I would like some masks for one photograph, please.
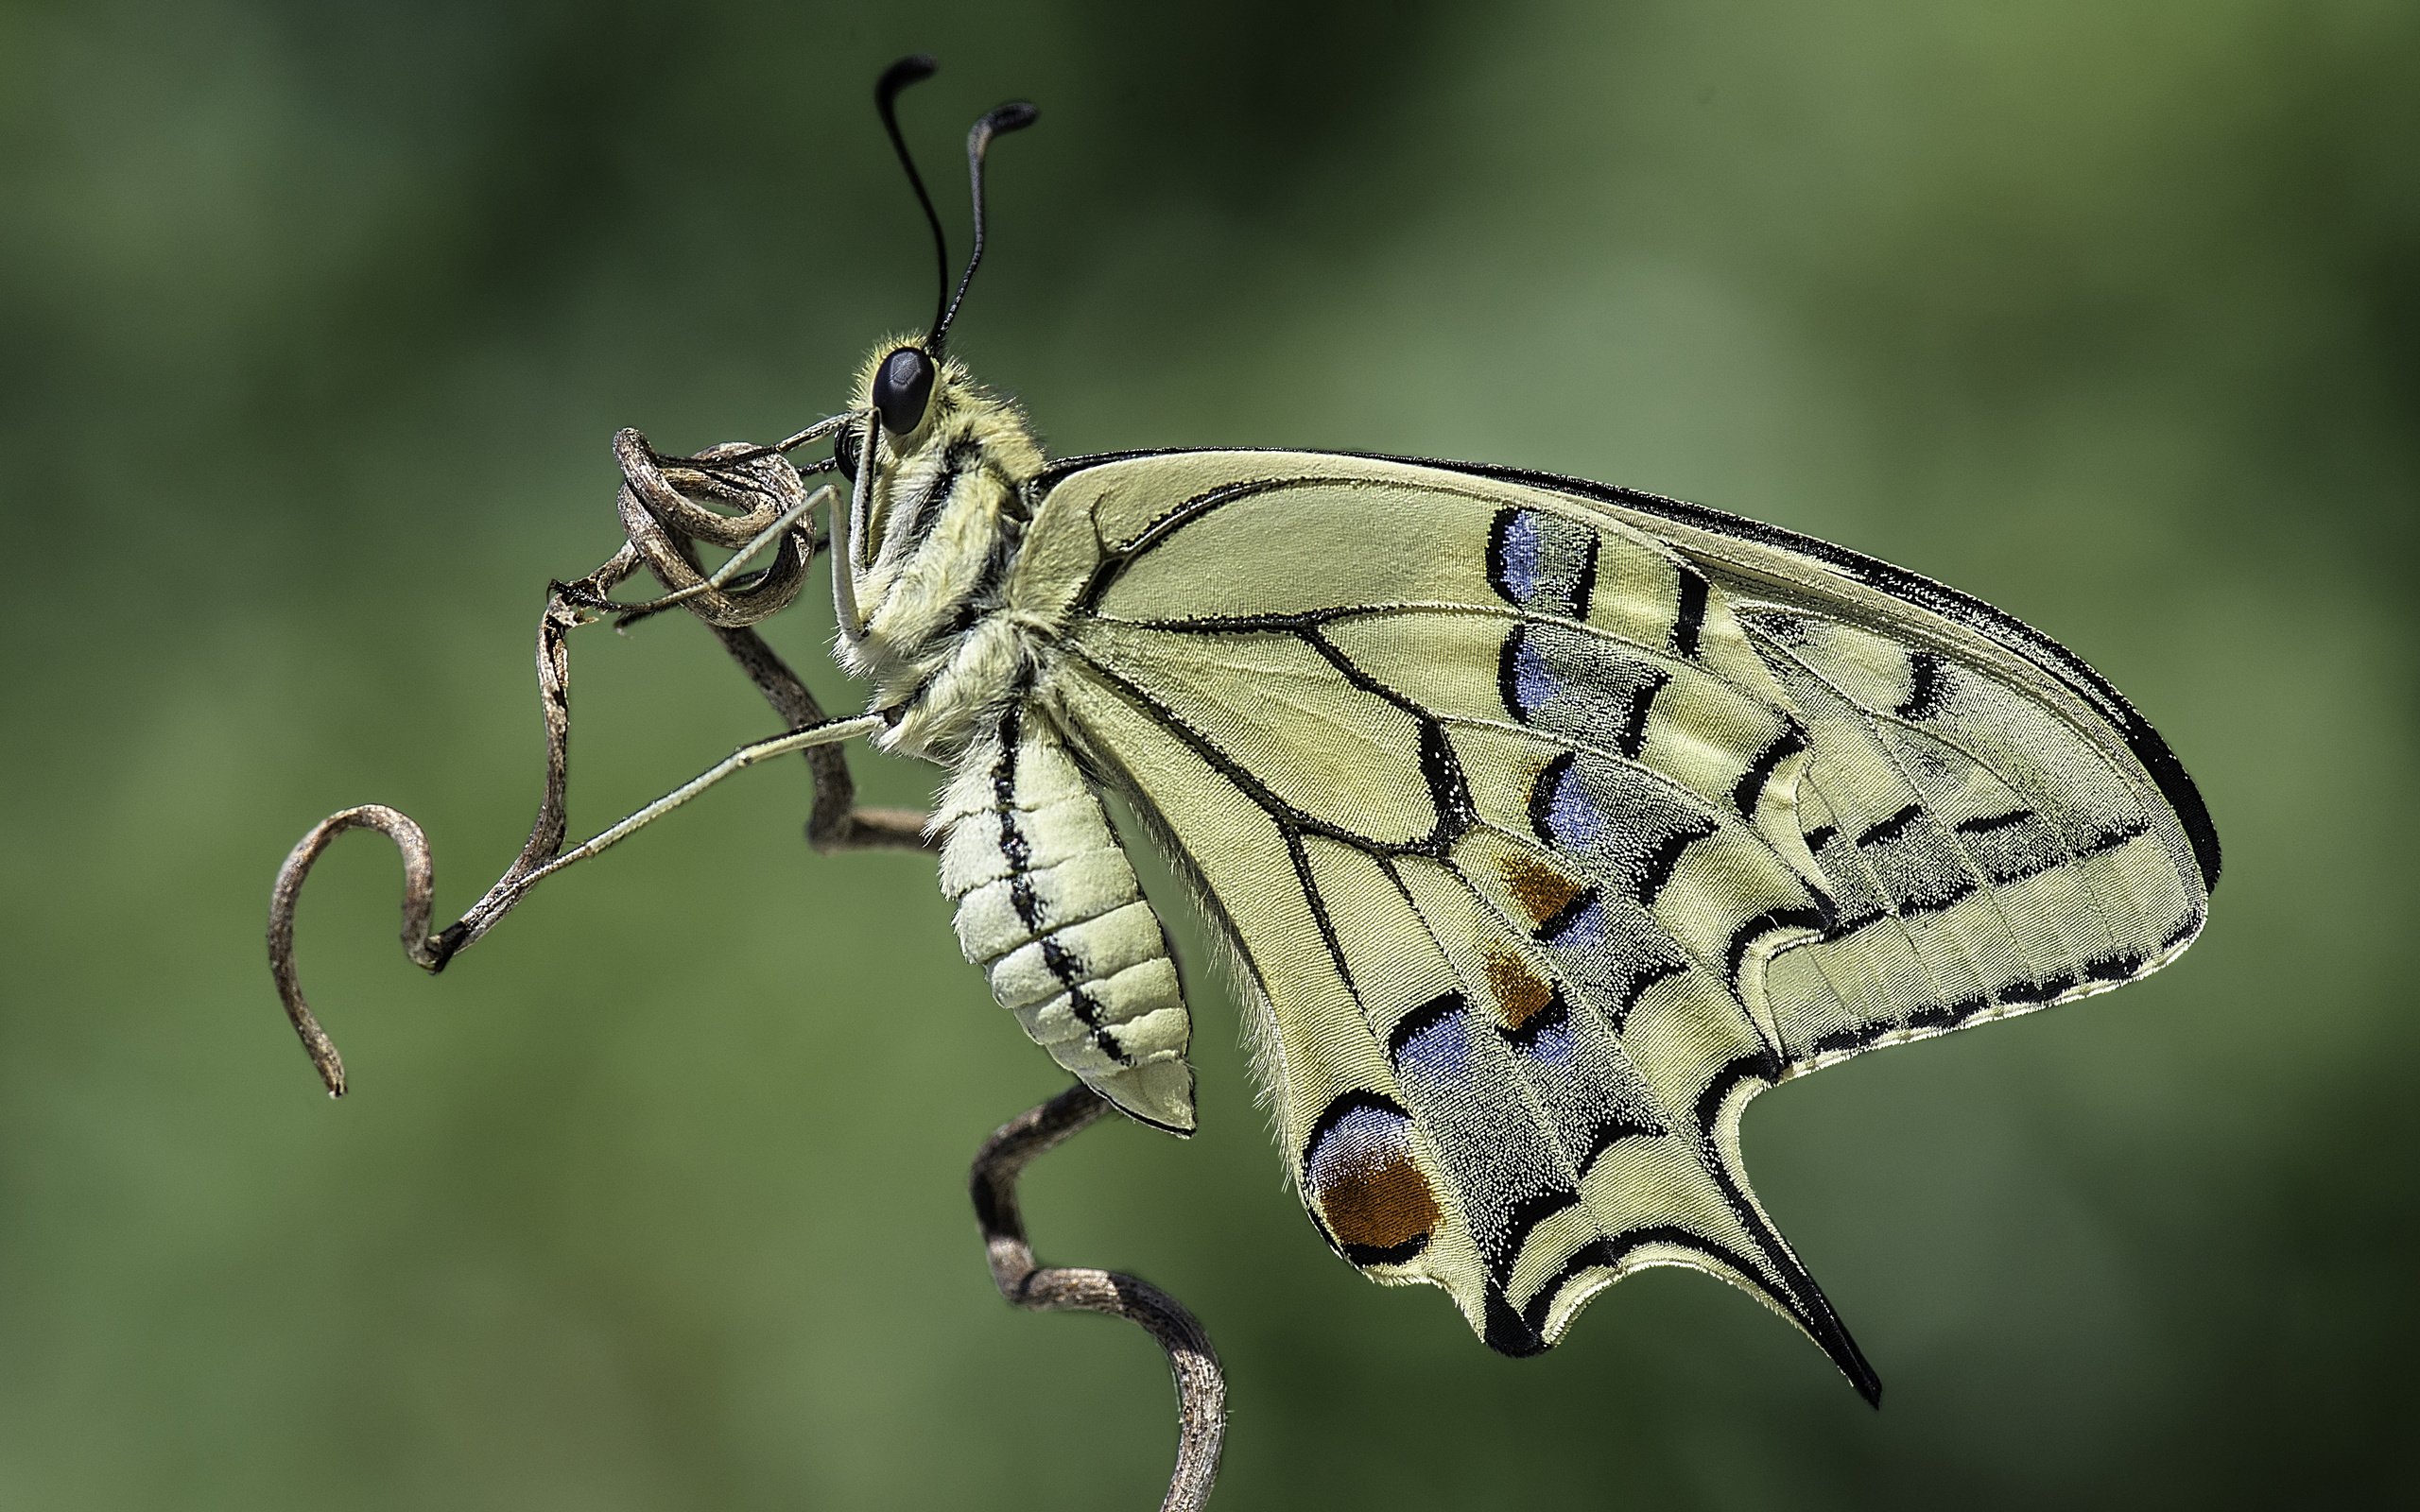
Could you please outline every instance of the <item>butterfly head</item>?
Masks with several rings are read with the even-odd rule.
[[[1032,125],[1039,113],[1028,102],[1010,102],[984,114],[969,130],[967,148],[973,212],[973,248],[953,289],[945,233],[929,194],[905,141],[896,117],[896,96],[908,87],[932,76],[939,64],[927,55],[914,55],[893,62],[877,82],[875,95],[878,112],[925,216],[933,240],[939,289],[933,320],[924,335],[884,342],[860,380],[856,397],[859,405],[879,417],[883,432],[896,444],[920,432],[934,414],[949,408],[945,395],[953,381],[965,387],[963,371],[946,361],[945,349],[950,328],[982,258],[985,239],[984,172],[989,146],[997,136]],[[945,400],[936,406],[937,392]]]
[[[879,465],[884,471],[929,449],[938,439],[967,439],[970,421],[983,440],[1000,423],[1023,424],[1015,404],[976,382],[966,365],[955,357],[933,353],[922,336],[889,338],[876,345],[856,378],[849,406],[861,422],[843,432],[838,459],[842,472],[854,479],[865,420],[873,421],[877,441]]]
[[[967,139],[975,244],[963,269],[953,283],[942,224],[898,126],[893,104],[899,92],[935,72],[931,58],[905,58],[887,70],[876,89],[876,106],[931,229],[941,286],[933,319],[924,332],[880,342],[856,378],[849,422],[838,436],[834,463],[851,484],[851,501],[835,546],[845,541],[848,553],[835,582],[844,662],[882,685],[921,681],[964,633],[1023,532],[1024,485],[1043,465],[1040,449],[1014,402],[983,389],[946,350],[951,326],[984,251],[984,161],[994,138],[1033,123],[1035,109],[1022,102],[1000,106],[977,121]]]
[[[983,256],[985,238],[984,172],[989,147],[996,136],[1030,126],[1039,112],[1028,103],[1011,101],[977,119],[968,134],[967,148],[973,212],[973,248],[953,286],[942,224],[898,125],[895,98],[908,87],[932,76],[939,64],[927,55],[899,59],[884,72],[875,88],[876,108],[930,228],[940,284],[934,317],[925,333],[884,340],[857,377],[851,408],[865,421],[842,430],[834,457],[840,472],[854,482],[868,437],[875,441],[877,492],[899,472],[919,471],[919,461],[941,465],[940,453],[954,447],[969,461],[968,446],[1002,452],[997,460],[1012,463],[1015,454],[1034,447],[1014,404],[978,389],[962,365],[945,355],[948,333]],[[876,541],[861,535],[860,542],[873,556]]]
[[[851,410],[858,419],[838,437],[834,462],[855,486],[867,449],[874,454],[855,541],[869,569],[887,564],[904,570],[939,529],[963,511],[954,507],[969,490],[959,486],[971,472],[988,472],[1014,483],[1040,467],[1040,452],[1014,403],[977,387],[963,365],[946,354],[950,329],[983,256],[985,238],[985,163],[994,138],[1032,124],[1039,112],[1022,101],[1000,106],[976,121],[966,141],[973,210],[973,249],[953,284],[942,222],[898,125],[896,95],[937,71],[935,60],[919,54],[892,63],[875,86],[877,110],[931,231],[939,284],[934,317],[925,332],[881,341],[856,378]],[[959,528],[988,529],[997,522],[965,521]],[[878,592],[887,584],[872,581],[859,585]]]
[[[955,357],[934,354],[923,335],[890,338],[876,345],[856,376],[849,407],[861,420],[839,433],[835,458],[838,470],[854,485],[861,464],[860,453],[869,435],[874,446],[875,528],[881,529],[882,500],[892,494],[926,491],[945,476],[953,479],[973,468],[1002,469],[1011,478],[1023,478],[1041,465],[1040,450],[1016,402],[977,384],[965,365]],[[877,541],[866,541],[869,556],[878,555]]]

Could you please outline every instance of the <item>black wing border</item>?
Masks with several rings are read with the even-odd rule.
[[[2214,894],[2221,875],[2221,846],[2204,799],[2165,739],[2107,679],[2062,644],[1996,606],[1931,578],[1840,545],[1713,507],[1593,480],[1516,467],[1357,451],[1287,448],[1282,455],[1339,457],[1419,467],[1545,490],[1673,520],[1678,524],[1811,558],[1851,580],[1970,628],[2066,683],[2073,692],[2101,711],[2155,783],[2186,833],[2207,891]],[[1037,497],[1080,472],[1109,464],[1150,457],[1219,454],[1279,455],[1280,448],[1148,448],[1068,457],[1048,463],[1033,482]]]

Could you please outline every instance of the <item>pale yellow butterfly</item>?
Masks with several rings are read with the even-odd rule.
[[[850,492],[828,511],[840,660],[875,690],[868,712],[755,747],[752,758],[859,735],[952,772],[933,823],[961,946],[1030,1036],[1064,1068],[1133,1118],[1182,1134],[1195,1127],[1189,1012],[1166,937],[1102,802],[1120,797],[1171,859],[1230,957],[1288,1167],[1320,1236],[1374,1280],[1442,1286],[1489,1346],[1516,1356],[1548,1348],[1596,1292],[1642,1267],[1687,1265],[1738,1284],[1806,1332],[1870,1400],[1877,1380],[1747,1184],[1737,1127],[1756,1092],[1851,1056],[2106,990],[2172,961],[2203,925],[2221,856],[2204,803],[2166,744],[2113,687],[2063,646],[1977,599],[1848,550],[1717,511],[1627,490],[1512,469],[1346,454],[1172,451],[1048,460],[1014,404],[982,388],[942,350],[965,279],[923,335],[883,344],[859,377],[849,411],[793,440],[830,436]],[[1032,117],[1021,105],[987,116],[973,136],[979,259],[983,148]],[[931,70],[913,60],[885,77],[884,118],[898,89]],[[745,761],[735,759],[636,817],[642,823]]]

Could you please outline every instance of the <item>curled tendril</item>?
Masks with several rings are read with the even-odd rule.
[[[1226,1418],[1226,1389],[1219,1359],[1197,1318],[1171,1296],[1137,1277],[1093,1267],[1041,1266],[1025,1231],[1014,1187],[1026,1164],[1105,1115],[1112,1106],[1080,1082],[998,1128],[978,1151],[971,1174],[972,1195],[997,1289],[1013,1305],[1038,1311],[1087,1310],[1125,1319],[1148,1331],[1167,1354],[1177,1396],[1179,1450],[1161,1512],[1196,1512],[1207,1501],[1218,1474]]]
[[[478,902],[452,924],[435,932],[432,849],[419,825],[398,810],[373,803],[346,809],[317,824],[290,852],[273,883],[268,938],[270,970],[286,1014],[331,1096],[347,1089],[342,1059],[302,992],[294,956],[295,916],[302,885],[319,857],[338,834],[358,827],[378,830],[396,845],[404,859],[403,943],[407,959],[434,974],[501,919],[562,850],[566,833],[569,722],[568,633],[608,612],[632,620],[678,605],[709,625],[790,730],[821,723],[826,715],[803,682],[750,627],[795,599],[817,544],[805,509],[812,500],[800,474],[780,449],[730,443],[691,457],[661,458],[636,431],[624,430],[614,442],[624,478],[619,497],[629,540],[596,570],[578,580],[552,584],[537,635],[536,667],[547,760],[541,805],[523,850]],[[806,751],[817,787],[808,837],[821,849],[923,845],[922,816],[856,808],[844,756],[836,746]],[[717,588],[699,563],[699,545],[741,550],[782,525],[769,566]],[[634,604],[615,601],[611,592],[643,567],[659,579],[669,601]]]

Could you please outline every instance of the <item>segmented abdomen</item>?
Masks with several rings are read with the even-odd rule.
[[[995,997],[1061,1065],[1132,1115],[1184,1133],[1194,1127],[1191,1069],[1184,1058],[1190,1021],[1160,921],[1146,899],[1095,789],[1047,722],[1017,710],[963,755],[934,820],[946,831],[940,868],[942,889],[957,903],[956,929],[967,959],[984,968]]]

